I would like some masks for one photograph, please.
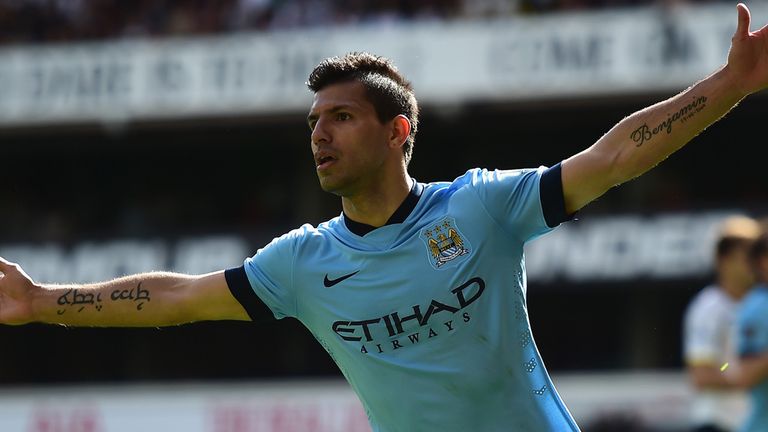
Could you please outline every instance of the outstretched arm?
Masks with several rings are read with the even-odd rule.
[[[16,264],[7,261],[0,257],[0,324],[23,324],[31,322],[53,323],[76,326],[165,326],[205,320],[249,320],[244,308],[231,296],[223,271],[197,276],[160,272],[155,272],[124,277],[107,282],[84,285],[38,285]]]
[[[744,97],[768,86],[768,25],[756,32],[750,32],[750,14],[746,6],[740,3],[737,7],[738,13],[738,27],[733,37],[727,64],[713,74],[672,98],[634,113],[620,122],[592,146],[564,161],[562,167],[562,177],[566,209],[570,213],[575,212],[613,187],[640,175],[652,168],[724,115]]]

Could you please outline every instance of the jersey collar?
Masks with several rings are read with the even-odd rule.
[[[418,203],[419,199],[422,194],[425,186],[412,179],[413,184],[409,193],[401,204],[386,222],[384,226],[388,225],[402,223],[411,213]],[[343,220],[348,230],[353,233],[362,237],[376,229],[377,227],[355,221],[351,219],[345,214],[343,214]]]

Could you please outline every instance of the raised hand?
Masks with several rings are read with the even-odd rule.
[[[22,324],[30,322],[33,316],[32,301],[35,290],[39,289],[21,267],[0,257],[0,324]]]
[[[749,9],[743,3],[739,3],[737,7],[738,15],[738,22],[737,29],[733,37],[728,57],[728,68],[736,80],[736,84],[743,94],[747,95],[759,91],[768,87],[768,24],[755,32],[749,32],[751,20]]]

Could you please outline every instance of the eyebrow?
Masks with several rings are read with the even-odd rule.
[[[335,105],[324,111],[329,113],[333,113],[344,110],[354,109],[355,107],[351,104],[338,104],[340,105]],[[308,123],[319,118],[319,113],[310,113],[307,117],[307,121]]]

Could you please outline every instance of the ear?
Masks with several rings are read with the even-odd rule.
[[[389,142],[390,148],[402,148],[410,134],[411,130],[411,124],[409,119],[405,115],[399,114],[391,121],[393,122]]]

